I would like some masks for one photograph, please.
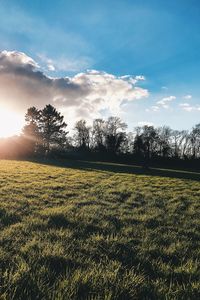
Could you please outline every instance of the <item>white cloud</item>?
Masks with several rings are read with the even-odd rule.
[[[151,110],[155,112],[159,111],[160,109],[160,107],[155,105],[153,106],[151,106]]]
[[[192,95],[188,94],[183,97],[183,98],[187,100],[188,100],[192,99]]]
[[[27,108],[31,106],[35,106],[40,108],[49,103],[54,105],[65,113],[67,118],[86,118],[90,119],[100,115],[101,111],[106,109],[112,114],[120,112],[123,101],[133,101],[148,96],[148,90],[136,86],[137,81],[144,79],[129,76],[127,79],[122,76],[117,76],[101,71],[93,70],[89,70],[85,72],[76,74],[75,76],[53,78],[44,74],[34,60],[23,53],[14,51],[4,51],[0,53],[0,103],[6,106],[24,113]],[[50,69],[52,64],[48,61]]]
[[[1,69],[6,66],[8,67],[12,65],[13,67],[16,66],[16,67],[19,66],[23,68],[24,67],[28,69],[40,68],[39,67],[39,66],[32,58],[21,52],[13,51],[9,51],[3,50],[5,51],[0,52]]]
[[[96,108],[103,109],[108,109],[114,113],[118,113],[121,105],[124,100],[129,101],[133,101],[133,100],[148,96],[148,90],[135,86],[138,80],[131,76],[127,77],[121,76],[118,77],[114,75],[101,71],[93,70],[89,70],[84,73],[80,73],[76,75],[72,78],[72,82],[80,85],[81,86],[85,86],[90,87],[90,91],[89,95],[85,99],[91,106],[93,102]],[[134,80],[134,84],[132,83]]]
[[[138,75],[134,78],[137,80],[142,80],[142,81],[146,80],[145,76],[141,75]]]
[[[191,104],[187,103],[181,103],[180,106],[183,110],[189,112],[196,111],[200,111],[200,105],[198,105],[192,106]]]
[[[144,81],[146,80],[145,76],[141,75],[138,75],[134,77],[135,76],[129,75],[125,75],[118,77],[124,80],[127,80],[129,83],[134,85],[135,84],[140,81]]]
[[[157,100],[157,105],[161,106],[162,108],[167,109],[169,108],[169,103],[177,98],[174,96],[167,96],[169,97],[165,97],[158,101]]]
[[[172,101],[176,99],[176,97],[174,96],[167,96],[169,97],[165,97],[155,103],[157,104],[150,107],[151,108],[146,109],[146,112],[152,112],[150,111],[156,112],[160,111],[161,107],[163,109],[169,109],[170,107],[170,105],[169,105]]]

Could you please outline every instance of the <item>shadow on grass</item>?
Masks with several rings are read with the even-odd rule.
[[[193,180],[200,181],[200,172],[194,172],[183,170],[166,169],[160,168],[153,168],[145,169],[140,166],[123,164],[103,162],[86,161],[74,160],[51,160],[47,159],[45,160],[32,160],[32,162],[41,164],[48,165],[65,168],[69,168],[88,171],[106,171],[116,173],[134,174],[138,175],[153,176],[166,177],[182,179],[188,179]]]

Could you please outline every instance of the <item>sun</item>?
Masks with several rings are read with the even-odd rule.
[[[23,118],[18,114],[11,110],[4,108],[0,107],[0,137],[9,137],[11,136],[20,134],[21,130],[23,126]]]

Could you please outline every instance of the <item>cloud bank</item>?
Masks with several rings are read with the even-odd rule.
[[[29,106],[36,106],[40,108],[49,103],[53,104],[64,112],[68,113],[75,118],[92,118],[99,115],[102,110],[108,110],[111,114],[119,113],[122,102],[127,101],[132,101],[148,96],[148,90],[136,86],[138,82],[145,79],[142,75],[133,77],[129,75],[121,76],[116,76],[105,72],[94,70],[89,70],[83,73],[79,73],[71,77],[60,77],[56,78],[48,76],[44,73],[40,67],[32,58],[21,52],[13,51],[2,51],[0,54],[0,105],[6,106],[19,111],[24,112]]]

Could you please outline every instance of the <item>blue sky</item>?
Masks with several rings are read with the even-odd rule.
[[[158,126],[166,124],[179,129],[189,129],[195,124],[200,122],[200,90],[199,86],[200,74],[200,1],[196,0],[134,0],[68,1],[64,0],[52,1],[39,1],[11,0],[0,2],[0,50],[17,51],[24,53],[38,63],[47,76],[56,77],[74,76],[89,69],[103,71],[114,76],[141,75],[146,78],[137,83],[140,88],[148,90],[148,96],[132,101],[122,101],[120,105],[121,110],[117,112],[128,124],[130,131],[134,126],[148,122]],[[103,106],[99,111],[103,117],[113,113]]]

